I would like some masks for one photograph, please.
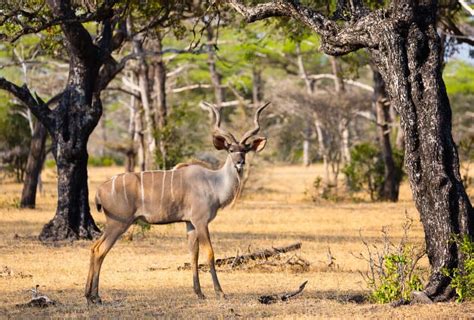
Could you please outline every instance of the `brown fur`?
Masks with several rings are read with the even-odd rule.
[[[174,170],[178,170],[178,169],[191,166],[196,165],[212,170],[213,169],[210,164],[204,161],[196,159],[193,159],[188,162],[183,163],[179,163],[173,167]]]

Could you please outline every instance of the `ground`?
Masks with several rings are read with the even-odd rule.
[[[43,225],[53,217],[56,200],[55,173],[50,168],[43,173],[44,191],[38,198],[37,210],[17,210],[21,185],[4,181],[1,186],[0,205],[0,318],[201,318],[387,318],[466,318],[474,318],[474,303],[446,303],[395,307],[371,303],[366,299],[367,287],[360,274],[368,269],[367,262],[356,258],[359,253],[366,251],[359,234],[370,244],[380,244],[381,229],[385,226],[395,243],[402,235],[406,214],[414,220],[408,239],[415,244],[423,245],[423,232],[407,183],[402,185],[400,202],[390,203],[349,202],[335,203],[325,202],[314,204],[309,195],[314,177],[321,175],[320,167],[278,166],[254,167],[244,195],[235,205],[220,212],[210,226],[211,234],[217,258],[235,255],[236,251],[243,252],[302,242],[302,248],[294,254],[312,263],[307,271],[269,265],[235,270],[227,268],[217,270],[228,300],[217,300],[213,293],[211,278],[207,272],[201,273],[201,281],[207,300],[199,301],[193,293],[191,271],[177,269],[190,259],[187,252],[184,224],[154,226],[142,234],[140,226],[135,226],[115,246],[106,258],[101,273],[101,294],[104,304],[100,306],[88,306],[83,295],[88,268],[91,242],[85,241],[44,245],[36,239]],[[104,217],[94,209],[92,201],[97,185],[123,169],[118,167],[90,169],[91,208],[99,225],[104,222]],[[292,300],[264,306],[258,302],[258,296],[296,290],[305,279],[309,282],[302,295]],[[29,301],[31,297],[30,289],[40,284],[39,290],[59,303],[55,306],[42,309],[15,306]],[[328,247],[336,260],[333,267],[328,266]],[[426,259],[420,262],[427,269]]]

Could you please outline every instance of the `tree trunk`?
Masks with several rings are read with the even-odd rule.
[[[25,177],[20,204],[20,208],[35,208],[37,187],[39,178],[45,157],[45,144],[47,136],[47,130],[41,122],[37,121],[35,125],[30,147],[26,168]]]
[[[341,151],[340,149],[342,164],[343,166],[351,161],[350,146],[350,136],[349,127],[350,119],[347,118],[342,109],[339,113],[340,117],[339,126],[338,130],[341,143],[340,142]],[[343,78],[343,73],[340,65],[336,57],[332,56],[328,56],[331,64],[332,72],[335,77],[334,79],[335,91],[337,95],[342,94],[346,91]]]
[[[311,138],[312,128],[311,119],[308,118],[305,122],[305,127],[303,131],[303,166],[309,166],[311,162],[310,158],[311,142]],[[301,52],[301,47],[299,41],[296,45],[297,62],[299,70],[300,76],[304,79],[307,93],[311,96],[314,92],[314,89],[312,81],[309,78],[305,68],[303,58]],[[324,154],[324,149],[322,143],[325,141],[320,136],[322,133],[322,129],[320,125],[316,131],[318,135],[319,139],[320,153]],[[327,158],[323,154],[323,159],[327,160]],[[326,177],[323,182],[327,184]],[[315,121],[317,126],[319,123],[319,121]],[[319,117],[318,116],[315,111],[315,117]]]
[[[390,139],[390,118],[389,111],[390,105],[386,103],[388,99],[385,89],[385,85],[379,72],[373,69],[374,88],[373,101],[375,108],[377,125],[376,129],[384,164],[384,180],[378,192],[380,200],[386,200],[394,202],[398,201],[399,192],[399,188],[401,180],[401,174],[395,165]]]
[[[58,203],[56,215],[49,223],[44,226],[39,238],[42,241],[52,241],[68,239],[91,239],[99,235],[100,231],[95,224],[90,212],[88,188],[87,183],[88,176],[87,169],[87,161],[88,157],[86,148],[80,147],[79,154],[74,157],[74,160],[66,158],[61,151],[56,151],[56,155],[58,175]],[[57,145],[56,149],[61,149],[62,143]]]
[[[53,111],[54,118],[53,125],[48,128],[53,141],[52,153],[56,160],[58,175],[58,203],[55,217],[49,223],[45,225],[39,237],[40,241],[52,241],[70,239],[91,239],[99,235],[99,231],[90,213],[89,201],[87,163],[88,159],[87,144],[90,134],[97,124],[100,118],[102,107],[99,96],[90,99],[90,104],[84,106],[84,102],[87,102],[87,91],[79,89],[81,84],[87,84],[98,75],[93,72],[79,73],[73,73],[69,78],[69,84],[60,101],[59,106]],[[83,71],[79,66],[72,69]]]
[[[403,18],[389,30],[384,30],[385,34],[378,50],[369,50],[385,82],[392,101],[400,114],[403,131],[405,135],[405,163],[416,206],[420,214],[425,233],[426,248],[432,271],[429,282],[425,290],[426,294],[435,301],[448,299],[455,293],[449,285],[451,280],[441,271],[445,268],[450,269],[461,266],[464,258],[455,242],[450,241],[454,235],[468,235],[472,240],[474,233],[474,211],[462,183],[459,171],[459,160],[457,150],[451,134],[451,110],[441,73],[442,68],[440,56],[441,52],[440,40],[436,31],[436,2],[424,0],[417,4],[402,0],[403,11],[399,13]]]
[[[305,123],[305,127],[303,131],[303,165],[306,167],[310,166],[311,162],[310,153],[311,137],[312,133],[311,126],[311,119],[306,119]]]
[[[260,67],[254,66],[252,69],[252,101],[255,106],[258,106],[262,101],[264,97],[263,90],[264,85],[262,77],[262,71]]]
[[[154,107],[152,103],[151,92],[151,88],[149,76],[149,69],[148,64],[145,58],[141,41],[138,39],[134,39],[133,42],[135,52],[138,56],[138,66],[137,75],[140,92],[141,102],[143,106],[144,114],[144,124],[146,125],[144,129],[144,136],[146,140],[145,149],[145,165],[147,170],[153,169],[155,165],[155,154],[157,145],[155,136],[156,130],[156,120]]]
[[[165,128],[167,124],[167,120],[168,110],[166,92],[166,82],[167,78],[166,71],[166,66],[164,62],[161,54],[156,56],[156,61],[154,62],[155,82],[155,91],[157,98],[157,111],[155,120],[158,126],[158,130],[160,131],[160,136],[159,147],[161,155],[161,163],[160,167],[164,170],[167,169],[167,143],[166,139],[168,138],[164,136]],[[158,35],[156,40],[157,48],[158,53],[162,51],[162,40],[160,35]]]
[[[211,82],[214,88],[215,98],[216,99],[215,103],[219,109],[221,106],[222,102],[224,102],[224,91],[221,84],[221,80],[222,76],[220,74],[217,69],[216,64],[215,43],[216,39],[214,39],[214,32],[212,27],[210,23],[208,23],[207,26],[208,53],[208,64],[211,78]]]

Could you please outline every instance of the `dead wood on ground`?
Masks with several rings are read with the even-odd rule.
[[[264,295],[259,297],[259,302],[263,304],[270,304],[275,303],[279,301],[286,301],[299,295],[302,293],[308,281],[307,280],[301,284],[298,290],[286,293],[280,294],[268,295]]]
[[[270,249],[265,249],[245,254],[237,254],[234,256],[216,259],[215,264],[218,267],[230,267],[230,269],[235,269],[239,267],[244,267],[257,268],[264,271],[267,270],[284,267],[289,267],[292,269],[299,269],[296,271],[307,271],[310,265],[310,263],[304,259],[294,254],[289,257],[286,253],[301,249],[302,244],[299,242],[283,247],[273,247]],[[182,266],[178,267],[178,270],[189,270],[191,267],[190,263],[186,263]],[[199,270],[207,270],[208,266],[204,264],[199,264]]]

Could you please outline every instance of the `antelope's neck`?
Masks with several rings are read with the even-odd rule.
[[[240,186],[241,177],[234,166],[233,161],[229,155],[223,167],[217,171],[217,182],[216,180],[217,187],[216,192],[218,196],[221,207],[228,205],[233,200],[237,193]]]

